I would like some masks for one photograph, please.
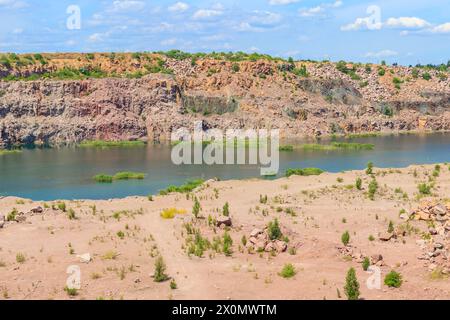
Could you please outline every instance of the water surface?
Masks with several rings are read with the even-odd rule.
[[[204,178],[237,179],[259,177],[259,166],[251,165],[186,165],[176,166],[170,161],[171,147],[166,145],[151,145],[143,147],[100,149],[92,148],[72,148],[24,150],[22,153],[0,156],[0,196],[10,195],[39,200],[72,199],[99,199],[118,198],[134,195],[143,195],[154,194],[171,184],[179,185],[192,178]],[[280,176],[282,176],[287,168],[310,167],[317,167],[330,172],[338,172],[346,170],[362,169],[366,167],[367,162],[372,161],[377,167],[405,167],[412,164],[421,164],[450,162],[450,133],[437,134],[386,136],[354,139],[353,142],[370,143],[375,144],[375,150],[369,151],[310,151],[296,150],[292,152],[280,152]],[[147,173],[146,179],[137,181],[119,181],[112,184],[96,184],[91,177],[100,173],[113,174],[120,171],[133,171]]]

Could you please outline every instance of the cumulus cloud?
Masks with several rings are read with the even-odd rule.
[[[222,10],[212,9],[200,9],[195,12],[193,16],[193,19],[198,20],[202,19],[206,19],[214,17],[220,16],[224,13],[223,12]]]
[[[374,30],[378,30],[382,29],[383,24],[381,22],[377,22],[372,19],[374,18],[368,17],[365,18],[357,18],[354,22],[347,25],[341,27],[342,32],[343,31],[354,31],[364,29]]]
[[[26,7],[28,5],[25,1],[19,0],[0,0],[0,7],[15,9]]]
[[[171,12],[183,12],[189,9],[189,5],[183,2],[178,2],[174,4],[173,5],[168,7],[168,10]]]
[[[343,1],[339,0],[338,0],[333,3],[324,3],[314,7],[308,8],[303,8],[299,10],[300,16],[305,17],[323,16],[326,12],[328,9],[337,8],[343,5]]]
[[[135,11],[142,10],[145,6],[145,2],[136,0],[115,0],[113,3],[112,7],[112,11],[117,11],[115,12],[122,11]]]
[[[382,58],[396,56],[398,55],[398,52],[391,50],[381,50],[383,51],[375,52],[369,52],[365,54],[365,57],[376,58]]]
[[[301,0],[269,0],[269,4],[272,5],[286,5],[299,2]]]
[[[448,23],[446,23],[438,25],[430,29],[432,30],[429,30],[433,33],[436,33],[441,34],[450,33],[450,22]]]
[[[402,28],[419,29],[424,28],[429,26],[431,25],[427,21],[420,18],[414,17],[401,17],[397,18],[390,18],[386,21],[385,26],[389,27],[398,28]]]
[[[239,31],[244,31],[259,32],[275,28],[279,26],[282,19],[282,15],[280,14],[268,11],[261,11],[255,10],[257,11],[253,11],[251,16],[247,18],[247,20],[240,23],[235,29]]]

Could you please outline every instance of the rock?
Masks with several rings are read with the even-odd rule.
[[[374,254],[376,255],[372,255],[371,258],[371,263],[373,264],[377,264],[378,262],[383,260],[383,258],[381,254]]]
[[[250,237],[256,237],[260,234],[264,233],[264,231],[260,229],[253,229],[251,233],[250,232]]]
[[[217,217],[216,223],[218,227],[224,226],[231,227],[232,225],[232,221],[230,217],[222,216],[218,218]]]
[[[267,241],[262,240],[258,240],[254,245],[254,247],[256,251],[260,251],[265,250],[265,249],[267,245]]]
[[[431,264],[428,266],[428,270],[431,271],[435,270],[438,266],[435,264]]]
[[[435,242],[437,243],[434,243],[434,248],[437,249],[443,249],[444,247],[445,246],[441,243],[439,242]]]
[[[393,238],[393,234],[392,233],[384,232],[386,233],[382,233],[379,237],[380,240],[383,241],[388,241],[392,239]]]
[[[269,242],[265,247],[264,251],[268,252],[272,252],[272,251],[276,250],[275,244],[273,242]]]
[[[255,237],[251,237],[250,236],[249,241],[251,244],[256,244],[258,241],[259,240]]]
[[[442,204],[438,204],[432,209],[432,213],[436,215],[440,215],[442,216],[446,215],[447,211],[447,210],[446,206]]]
[[[404,213],[400,215],[400,219],[404,220],[408,220],[409,218],[408,214]]]
[[[275,240],[274,242],[275,248],[277,251],[278,252],[285,252],[287,250],[287,246],[286,242],[279,240]]]
[[[431,226],[428,230],[431,235],[437,235],[438,233],[436,229],[432,227]]]
[[[89,263],[91,260],[91,255],[88,253],[84,253],[86,254],[78,255],[77,254],[77,258],[79,258],[80,262],[85,263]]]
[[[26,216],[22,213],[18,213],[20,214],[16,215],[15,220],[16,222],[21,223],[26,221]]]
[[[421,220],[426,221],[430,220],[430,215],[426,213],[423,211],[420,211],[416,212],[414,216],[415,220]]]
[[[35,214],[41,213],[43,212],[43,208],[39,206],[30,210],[32,211],[31,212]]]

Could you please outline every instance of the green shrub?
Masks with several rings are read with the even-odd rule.
[[[222,213],[223,215],[228,217],[230,213],[229,212],[229,204],[227,201],[223,207]]]
[[[193,214],[195,218],[198,218],[199,213],[201,208],[200,204],[197,198],[195,198],[193,207],[192,211],[192,215]]]
[[[286,278],[291,278],[295,276],[297,272],[295,268],[292,264],[288,263],[290,264],[285,264],[280,273],[279,274],[281,277]]]
[[[350,241],[350,235],[348,231],[346,231],[342,234],[341,239],[341,240],[345,247],[346,246],[347,246]]]
[[[279,239],[282,237],[282,233],[279,224],[278,219],[274,219],[276,220],[269,222],[268,227],[268,233],[270,240],[274,240]]]
[[[57,208],[62,211],[65,212],[66,212],[66,206],[65,202],[61,202],[57,204]]]
[[[362,263],[363,270],[366,271],[367,271],[370,266],[370,259],[367,257],[365,257]]]
[[[169,278],[165,273],[167,267],[162,257],[160,256],[156,259],[155,263],[154,280],[156,282],[163,282],[169,279]]]
[[[16,262],[21,264],[25,262],[26,261],[26,257],[22,252],[21,254],[20,252],[16,254]]]
[[[64,290],[69,296],[74,297],[72,296],[77,296],[78,294],[78,290],[75,288],[70,288],[66,286],[64,289]]]
[[[294,149],[295,148],[291,145],[283,145],[279,146],[279,151],[290,152],[292,152]]]
[[[173,278],[170,283],[170,289],[175,290],[178,288],[177,284]]]
[[[389,233],[393,233],[394,231],[394,225],[393,221],[389,221],[389,223],[387,231]]]
[[[374,164],[371,162],[370,161],[367,165],[366,174],[369,175],[373,174],[373,170]]]
[[[380,68],[378,71],[378,75],[380,76],[384,76],[386,72],[384,68]]]
[[[161,195],[165,195],[171,193],[187,193],[191,192],[196,188],[203,184],[205,180],[198,179],[196,180],[188,180],[186,184],[179,186],[170,186],[166,189],[159,192]]]
[[[370,200],[374,200],[375,195],[378,189],[378,183],[375,178],[373,178],[369,185],[368,195]]]
[[[418,185],[418,189],[420,194],[425,195],[431,195],[431,191],[432,187],[431,185],[427,185],[426,183],[422,183]]]
[[[222,246],[223,253],[227,256],[231,256],[232,252],[232,247],[233,241],[231,237],[228,233],[229,232],[225,232],[223,238],[223,248]]]
[[[347,271],[346,282],[344,289],[346,295],[348,300],[358,300],[359,298],[360,292],[359,290],[360,286],[358,281],[356,277],[356,273],[354,269],[355,268],[350,268],[348,272]]]
[[[356,188],[359,190],[362,190],[362,180],[361,178],[357,178],[356,181],[355,186],[356,184]]]
[[[69,219],[70,220],[74,220],[76,219],[76,215],[74,210],[71,207],[68,211],[67,215]]]
[[[13,208],[13,210],[11,212],[7,214],[6,221],[15,221],[16,217],[18,213],[17,209],[15,208]]]
[[[240,71],[240,67],[238,63],[234,63],[232,66],[232,71],[235,72],[235,73]]]
[[[422,77],[423,79],[428,81],[432,79],[432,75],[431,77],[430,73],[426,72],[424,73],[423,73]]]
[[[389,286],[387,287],[399,288],[402,284],[403,281],[402,278],[401,274],[395,271],[392,271],[388,274],[387,274],[384,280],[385,285]]]
[[[100,174],[93,177],[93,178],[96,182],[101,183],[112,183],[113,181],[113,176],[102,174]]]

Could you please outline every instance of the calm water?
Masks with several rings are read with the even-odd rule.
[[[78,148],[44,149],[24,150],[23,153],[0,156],[0,196],[11,195],[40,200],[71,199],[97,199],[118,198],[133,195],[143,195],[154,194],[171,184],[179,185],[192,178],[201,178],[206,179],[216,177],[223,179],[236,179],[254,177],[259,177],[259,166],[239,165],[185,165],[179,166],[173,165],[170,159],[170,147],[163,145],[153,145],[145,147],[102,149]],[[443,162],[450,162],[450,134],[406,135],[358,139],[352,140],[356,142],[373,143],[377,147],[372,151],[300,151],[280,153],[280,177],[288,168],[305,167],[318,167],[331,172],[365,168],[368,161],[373,161],[377,167],[403,167],[413,164],[419,164]],[[143,181],[121,181],[110,184],[96,184],[91,177],[100,173],[113,174],[120,171],[146,172],[147,176]]]

